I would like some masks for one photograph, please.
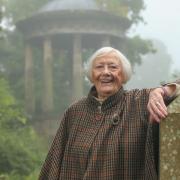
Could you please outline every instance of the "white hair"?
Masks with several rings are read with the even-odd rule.
[[[103,47],[99,49],[89,58],[86,71],[86,75],[91,82],[92,78],[92,67],[94,60],[98,57],[99,57],[103,56],[112,52],[115,52],[117,56],[118,60],[119,60],[122,67],[123,77],[123,84],[124,84],[130,79],[132,74],[132,70],[131,65],[128,59],[118,50],[114,48],[110,47]]]

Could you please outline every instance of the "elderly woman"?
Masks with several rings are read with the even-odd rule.
[[[93,85],[87,97],[80,100],[69,107],[63,117],[56,135],[40,174],[39,180],[119,180],[140,180],[144,179],[149,180],[157,180],[157,175],[154,156],[153,139],[153,135],[152,131],[153,121],[158,122],[167,116],[167,109],[164,103],[169,95],[175,97],[178,86],[176,83],[153,89],[149,89],[125,91],[122,86],[131,78],[131,67],[129,62],[123,54],[114,48],[108,47],[104,47],[95,52],[90,59],[87,73],[89,79]]]

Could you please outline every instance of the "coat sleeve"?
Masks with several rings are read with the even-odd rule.
[[[68,136],[68,122],[67,113],[65,113],[63,119],[62,119],[60,124],[59,129],[58,129],[52,144],[47,156],[40,173],[39,180],[58,180],[59,175],[60,173],[61,165],[65,148],[67,142]]]
[[[167,97],[163,100],[165,100],[165,104],[168,105],[178,96],[180,95],[180,79],[176,80],[175,82],[163,84],[163,86],[168,85],[175,85],[176,87],[176,89],[174,95],[170,97]]]

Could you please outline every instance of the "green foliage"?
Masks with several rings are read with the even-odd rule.
[[[37,0],[39,1],[35,0],[12,0],[10,1],[6,0],[5,2],[4,0],[4,5],[6,8],[6,16],[8,17],[12,17],[15,23],[16,22],[19,20],[24,19],[33,14],[36,10],[47,2],[49,1],[47,0]]]
[[[3,35],[3,30],[2,23],[3,17],[3,13],[2,0],[0,0],[0,39],[2,39]]]
[[[129,8],[128,8],[127,4],[126,4],[121,0],[110,0],[112,1],[104,0],[97,0],[97,1],[102,9],[104,9],[112,12],[117,14],[118,15],[125,17],[127,17]]]
[[[9,92],[10,92],[10,90],[8,86],[8,84],[5,80],[1,78],[0,81],[0,86],[1,84],[0,89],[0,106],[3,106],[0,108],[4,107],[8,107],[7,106],[15,104],[15,100],[13,96],[11,96]]]
[[[1,23],[3,16],[1,4],[0,5],[0,23]],[[0,0],[0,2],[1,2],[1,1]],[[0,27],[1,28],[1,25]],[[1,30],[2,29],[0,29],[0,30]]]
[[[123,51],[125,55],[126,54],[128,58],[131,62],[133,66],[136,63],[140,64],[141,62],[141,56],[147,54],[149,52],[155,53],[154,52],[156,51],[153,46],[152,42],[149,40],[145,40],[139,37],[140,36],[134,36],[136,37],[128,38],[125,42],[125,46],[123,47],[127,47],[122,50]]]
[[[14,91],[17,98],[22,101],[23,104],[24,91],[23,86],[24,88],[24,80],[23,82],[24,76],[24,55],[23,50],[24,52],[24,46],[22,36],[15,31],[13,32],[9,32],[7,35],[7,37],[1,40],[0,41],[0,76],[3,76],[6,80],[7,78],[10,85],[10,86]]]
[[[138,23],[139,21],[143,21],[143,19],[140,15],[140,12],[145,8],[143,0],[110,0],[112,1],[106,0],[96,0],[102,8],[118,15],[126,18],[132,21],[132,23]]]
[[[112,1],[106,0],[96,0],[102,8],[111,12],[127,19],[131,22],[131,26],[140,22],[143,22],[143,18],[140,13],[141,11],[145,9],[144,1],[142,0],[110,0]],[[126,37],[123,43],[124,43],[124,50],[122,47],[121,51],[123,51],[125,55],[129,58],[133,66],[136,63],[141,63],[141,56],[146,54],[149,52],[155,52],[155,50],[153,48],[152,42],[149,40],[145,40],[139,37],[140,36],[137,36],[133,37]]]
[[[16,100],[11,94],[9,86],[7,82],[2,78],[0,78],[0,177],[5,177],[5,179],[19,180],[23,179],[28,176],[34,171],[38,170],[44,157],[44,153],[42,145],[43,143],[41,139],[37,135],[33,128],[29,124],[27,120],[24,115],[23,110],[19,106]]]

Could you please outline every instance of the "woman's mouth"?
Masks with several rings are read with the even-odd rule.
[[[101,84],[108,85],[112,83],[114,81],[111,79],[103,79],[99,82],[101,82]]]

